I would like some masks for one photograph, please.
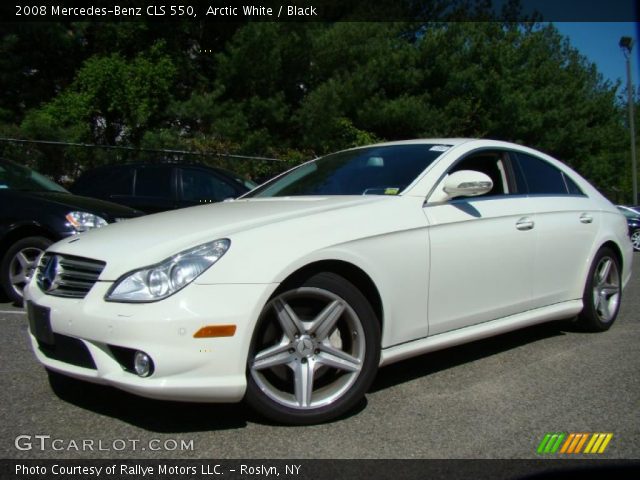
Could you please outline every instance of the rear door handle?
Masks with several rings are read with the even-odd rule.
[[[585,224],[588,224],[593,222],[593,217],[590,215],[585,213],[580,216],[580,221]]]
[[[516,224],[516,228],[519,230],[523,231],[530,230],[534,228],[534,221],[526,217],[519,219]]]

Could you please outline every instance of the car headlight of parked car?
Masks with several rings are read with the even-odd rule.
[[[77,211],[71,211],[64,217],[78,234],[95,228],[99,228],[107,225],[107,221],[101,217],[87,212]]]
[[[153,302],[166,298],[182,289],[191,282],[223,256],[230,246],[230,239],[218,239],[181,252],[155,265],[143,268],[129,273],[120,278],[105,296],[106,301],[134,302]]]

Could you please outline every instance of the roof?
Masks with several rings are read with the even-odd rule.
[[[470,141],[479,140],[475,138],[424,138],[422,139],[415,139],[395,141],[385,142],[366,146],[382,146],[401,145],[424,144],[432,144],[447,145],[456,146]]]

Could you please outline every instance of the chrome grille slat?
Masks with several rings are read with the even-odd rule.
[[[93,283],[99,274],[99,272],[84,272],[79,270],[75,271],[71,275],[65,272],[61,274],[62,279],[68,278],[73,279],[83,279],[89,281]]]
[[[78,281],[74,279],[72,280],[64,278],[58,283],[59,287],[79,288],[83,288],[88,290],[92,287],[95,282],[87,281]]]
[[[88,292],[83,293],[85,294],[79,295],[77,291],[67,291],[59,289],[54,292],[45,292],[49,295],[60,297],[71,298],[84,298]]]
[[[48,295],[71,298],[84,298],[98,279],[106,264],[102,261],[47,252],[42,258],[37,267],[36,280],[39,287]]]
[[[96,265],[95,263],[91,263],[86,261],[75,260],[62,257],[60,263],[63,267],[67,267],[71,269],[83,270],[95,272],[101,272],[103,268],[103,265]]]

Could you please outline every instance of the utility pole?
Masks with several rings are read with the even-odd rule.
[[[631,70],[631,54],[634,43],[633,38],[626,36],[622,36],[619,43],[626,60],[627,80],[628,111],[629,115],[629,125],[631,144],[632,181],[632,191],[633,189],[632,205],[636,206],[639,204],[638,197],[637,167],[636,148],[635,122],[632,75]]]

